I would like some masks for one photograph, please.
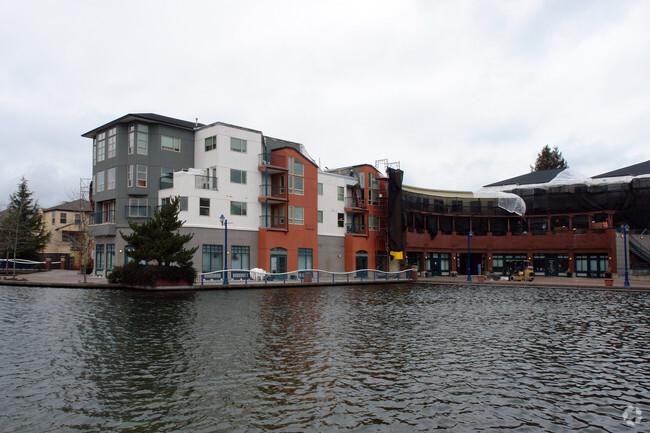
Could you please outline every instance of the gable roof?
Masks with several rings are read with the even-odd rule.
[[[182,120],[153,113],[130,113],[85,133],[81,137],[92,138],[96,135],[96,133],[111,126],[116,124],[140,121],[150,122],[168,125],[189,130],[193,130],[197,127],[201,127],[205,125],[199,123]]]
[[[638,176],[643,175],[650,174],[650,160],[625,167],[605,173],[594,176],[592,178],[606,178],[610,177],[633,176]]]
[[[483,187],[491,187],[511,185],[519,185],[540,184],[547,183],[554,179],[558,174],[567,169],[563,168],[535,171],[527,174],[496,182]]]

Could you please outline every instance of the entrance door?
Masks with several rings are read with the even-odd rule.
[[[367,268],[368,270],[368,253],[365,251],[358,251],[355,256],[355,269],[361,272],[357,272],[356,275],[357,278],[366,278],[368,275]]]
[[[287,254],[286,249],[282,248],[272,248],[270,254],[270,273],[287,273]]]
[[[552,256],[547,256],[546,261],[546,270],[545,275],[548,276],[558,276],[559,272],[558,261],[556,254]]]

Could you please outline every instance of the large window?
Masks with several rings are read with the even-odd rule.
[[[139,163],[136,167],[136,185],[139,187],[147,187],[147,166],[145,165],[139,165]]]
[[[204,244],[202,247],[202,271],[203,273],[219,271],[223,269],[223,249],[222,245],[208,245]]]
[[[289,157],[288,162],[289,166],[288,187],[288,192],[291,194],[300,195],[304,195],[304,165],[300,161],[293,157]]]
[[[246,216],[247,214],[247,206],[246,202],[241,202],[231,201],[231,205],[230,214],[233,215]]]
[[[162,135],[161,138],[161,148],[164,150],[172,151],[176,152],[180,152],[181,148],[181,139],[177,137],[173,137]]]
[[[149,130],[147,125],[138,124],[137,127],[137,153],[140,154],[144,154],[144,155],[148,154],[148,134]]]
[[[210,214],[210,199],[208,198],[200,198],[199,201],[199,215],[205,216],[209,216]]]
[[[304,223],[304,208],[302,207],[289,206],[289,213],[288,217],[289,217],[288,223],[290,224],[299,225],[303,225]]]
[[[108,131],[108,149],[107,147],[108,153],[107,158],[111,158],[116,156],[116,128],[113,128]]]
[[[231,137],[231,151],[241,152],[242,153],[246,153],[247,151],[247,141],[242,139]]]
[[[97,192],[101,192],[105,190],[105,173],[104,171],[100,171],[96,173],[97,184],[95,190]]]
[[[247,182],[246,171],[242,170],[234,169],[230,169],[230,179],[231,183],[246,184]]]
[[[60,215],[60,223],[62,224],[66,224],[67,222],[67,214],[65,212],[61,212]]]
[[[250,247],[246,246],[232,246],[231,253],[231,269],[250,269]]]
[[[115,189],[116,172],[116,168],[114,167],[107,170],[107,190]]]
[[[106,133],[104,132],[97,135],[97,156],[96,161],[99,162],[103,161],[105,158],[106,135]]]
[[[209,137],[205,138],[205,151],[208,151],[216,149],[217,141],[217,137],[215,136],[211,136],[213,137]]]
[[[137,217],[135,218],[144,217],[149,217],[148,206],[148,200],[139,198],[129,198],[128,215],[130,217]]]
[[[313,269],[313,250],[310,248],[298,248],[298,270],[304,270]]]

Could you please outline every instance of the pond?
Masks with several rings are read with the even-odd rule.
[[[78,431],[187,432],[244,431],[500,431],[649,431],[650,423],[650,293],[511,287],[411,285],[287,288],[169,293],[41,288],[0,287],[0,431],[43,432]]]

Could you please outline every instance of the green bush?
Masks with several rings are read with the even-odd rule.
[[[107,276],[108,283],[142,286],[155,286],[158,280],[164,280],[170,282],[176,282],[183,281],[192,284],[196,276],[196,270],[190,266],[166,266],[144,265],[135,262],[131,262],[123,266],[116,266]]]

